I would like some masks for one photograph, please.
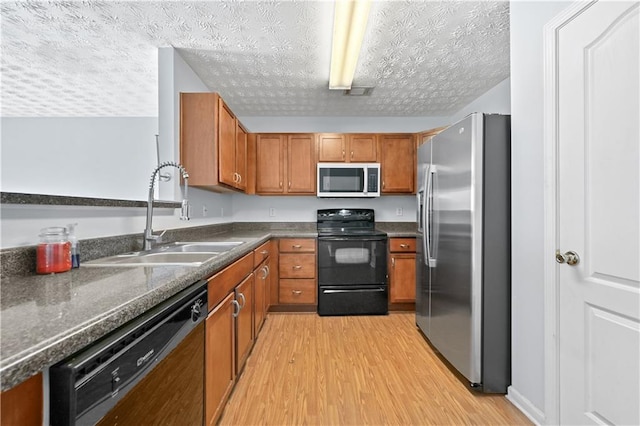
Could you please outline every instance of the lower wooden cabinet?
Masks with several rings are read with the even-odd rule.
[[[11,426],[15,425],[26,426],[41,426],[43,423],[43,383],[42,374],[39,373],[10,389],[0,394],[0,425],[5,426]]]
[[[215,425],[222,411],[233,386],[235,378],[235,321],[234,317],[236,309],[234,304],[235,298],[235,293],[231,293],[210,312],[205,324],[206,341],[205,352],[205,425]]]
[[[307,311],[315,308],[317,301],[317,276],[316,243],[315,238],[304,238],[300,239],[290,238],[279,239],[278,274],[278,305],[277,309],[282,308],[289,311]]]
[[[249,355],[254,341],[253,322],[254,286],[254,274],[252,273],[240,284],[235,288],[235,299],[239,306],[236,318],[236,374],[239,374],[243,367],[245,362]]]
[[[316,304],[317,288],[315,279],[280,279],[279,296],[279,302],[285,304]]]
[[[415,238],[391,238],[389,244],[389,263],[388,267],[389,275],[389,300],[390,304],[403,303],[415,303],[416,291],[416,267]]]

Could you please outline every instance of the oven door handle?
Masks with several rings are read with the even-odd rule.
[[[383,292],[386,290],[383,288],[375,288],[373,289],[360,289],[338,290],[330,290],[324,289],[321,291],[325,294],[347,293],[351,293],[358,292],[362,293],[367,292]]]
[[[319,242],[320,241],[386,241],[387,237],[386,236],[378,237],[364,237],[354,236],[350,236],[348,237],[318,237]]]

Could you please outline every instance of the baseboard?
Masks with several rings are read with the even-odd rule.
[[[545,417],[544,413],[535,406],[526,398],[516,390],[513,386],[508,386],[506,398],[524,414],[536,425],[545,425]]]

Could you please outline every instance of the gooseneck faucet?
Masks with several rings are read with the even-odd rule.
[[[153,235],[152,224],[154,193],[154,187],[156,176],[162,168],[169,167],[174,167],[180,170],[184,183],[183,200],[182,200],[180,220],[189,220],[188,188],[188,180],[189,176],[185,168],[181,164],[174,162],[165,162],[158,165],[151,175],[146,216],[146,224],[144,234],[144,250],[150,250],[153,243],[160,242],[165,230],[159,235]]]

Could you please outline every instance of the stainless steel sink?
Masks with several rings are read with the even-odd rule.
[[[224,241],[222,242],[177,242],[157,247],[150,251],[143,251],[123,254],[95,260],[83,263],[83,265],[96,267],[113,266],[121,267],[128,266],[198,266],[218,255],[244,243],[243,241]]]
[[[216,256],[218,253],[187,253],[165,252],[158,253],[148,252],[140,252],[136,253],[113,256],[82,263],[85,266],[92,266],[97,267],[112,266],[199,266]]]
[[[171,245],[160,248],[165,252],[192,252],[213,253],[217,253],[229,251],[235,247],[244,243],[243,241],[228,241],[224,242],[176,242]]]

